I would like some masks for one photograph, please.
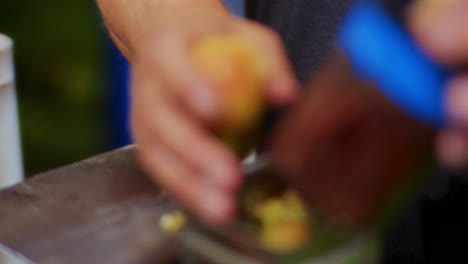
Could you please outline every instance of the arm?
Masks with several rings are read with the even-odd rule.
[[[100,9],[110,34],[114,42],[127,58],[131,61],[139,47],[147,40],[152,37],[152,32],[157,29],[167,16],[176,16],[184,12],[184,10],[207,9],[222,13],[227,12],[221,0],[139,0],[135,1],[125,0],[96,0]]]

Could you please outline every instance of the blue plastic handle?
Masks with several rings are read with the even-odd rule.
[[[370,81],[376,85],[381,91],[385,95],[406,113],[422,121],[435,126],[443,126],[446,120],[445,108],[443,101],[443,86],[448,78],[449,72],[432,61],[420,50],[406,30],[387,13],[383,8],[376,4],[368,1],[363,1],[356,4],[352,7],[345,21],[339,36],[339,45],[348,57],[356,73],[360,78]]]

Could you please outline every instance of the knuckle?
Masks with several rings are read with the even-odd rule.
[[[164,59],[165,50],[167,46],[171,39],[167,37],[160,37],[154,36],[147,39],[137,50],[138,50],[136,58],[136,63],[145,65],[146,67],[150,66],[154,66],[158,64]]]
[[[161,112],[159,111],[154,111],[155,113],[151,115],[150,114],[151,118],[147,118],[142,120],[142,123],[146,130],[148,134],[152,135],[153,136],[160,136],[160,134],[164,131],[160,128],[165,124],[161,124],[163,123],[163,118],[162,114],[155,112]]]
[[[188,92],[191,88],[192,82],[187,72],[186,76],[178,78],[174,78],[173,76],[166,76],[167,80],[167,86],[166,88],[171,91],[172,95],[179,99],[187,95],[187,90]]]

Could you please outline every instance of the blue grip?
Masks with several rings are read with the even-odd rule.
[[[448,78],[449,72],[432,61],[420,50],[406,31],[379,6],[369,1],[355,3],[345,21],[339,36],[339,45],[348,57],[356,74],[361,78],[374,83],[381,91],[387,97],[406,113],[422,121],[434,126],[442,126],[446,120],[445,109],[443,101],[443,86]]]

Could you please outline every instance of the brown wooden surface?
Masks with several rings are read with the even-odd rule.
[[[178,249],[172,243],[165,241],[158,231],[159,215],[176,206],[163,194],[159,193],[155,185],[146,178],[137,167],[133,156],[134,149],[130,147],[106,154],[50,172],[34,177],[24,183],[0,192],[0,243],[11,249],[20,253],[35,262],[51,264],[60,263],[114,263],[159,263]]]

